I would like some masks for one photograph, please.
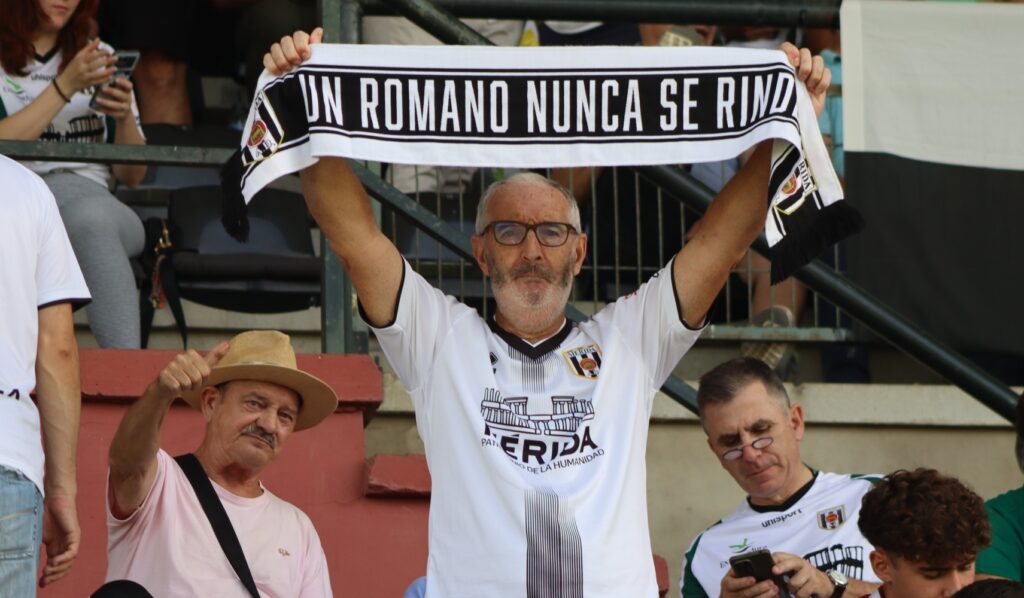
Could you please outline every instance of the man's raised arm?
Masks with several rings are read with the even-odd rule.
[[[222,342],[203,357],[193,350],[177,355],[160,373],[143,394],[127,411],[116,432],[109,450],[109,458],[111,497],[110,505],[111,513],[119,518],[125,518],[137,510],[151,489],[157,473],[157,453],[159,449],[160,430],[167,412],[174,400],[189,390],[202,387],[209,376],[212,368],[229,349],[228,342]]]
[[[719,193],[703,217],[690,233],[689,238],[674,262],[674,276],[685,323],[692,327],[700,325],[735,264],[740,261],[763,227],[767,213],[768,201],[767,195],[770,167],[772,140],[761,143],[744,166]],[[831,77],[820,56],[812,56],[808,49],[799,49],[787,42],[780,47],[796,70],[797,79],[805,84],[817,114],[821,113]]]
[[[342,263],[356,290],[361,305],[371,324],[379,326],[386,325],[394,319],[403,272],[403,263],[396,247],[379,229],[365,190],[345,159],[324,157],[300,173],[302,189],[311,213]],[[310,34],[298,32],[274,44],[264,58],[264,67],[275,76],[286,73],[310,57],[310,45],[320,42],[323,31],[319,27]]]

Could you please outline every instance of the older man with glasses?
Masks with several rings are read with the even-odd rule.
[[[685,555],[680,590],[684,598],[715,596],[727,597],[814,596],[819,598],[858,597],[872,593],[879,582],[869,563],[871,545],[856,526],[862,498],[881,477],[877,476],[845,475],[817,471],[802,462],[799,446],[805,431],[803,410],[799,404],[791,404],[783,382],[773,370],[757,358],[738,358],[716,366],[701,378],[698,393],[700,415],[710,449],[749,497],[735,510],[699,535]],[[760,579],[730,565],[730,559],[760,550],[769,550],[773,564],[769,579]]]
[[[323,158],[301,172],[303,191],[311,211],[353,282],[364,319],[372,326],[386,356],[411,395],[432,478],[426,596],[466,596],[655,597],[658,593],[647,521],[645,455],[649,418],[655,393],[697,338],[707,312],[730,272],[764,225],[771,142],[760,144],[745,168],[723,189],[703,219],[701,228],[671,261],[635,292],[605,307],[585,323],[566,320],[565,306],[586,255],[587,239],[581,232],[579,210],[571,194],[550,180],[531,174],[514,175],[490,187],[481,200],[472,246],[477,263],[490,279],[496,304],[493,321],[440,292],[412,269],[377,225],[365,191],[344,159]],[[271,75],[284,74],[311,56],[309,44],[320,41],[321,30],[310,35],[300,32],[275,44],[263,60]],[[820,109],[830,77],[820,58],[786,44],[784,50]]]

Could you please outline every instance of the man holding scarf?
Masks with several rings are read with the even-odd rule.
[[[301,172],[302,187],[310,209],[356,287],[361,311],[413,400],[432,478],[427,589],[428,596],[657,596],[648,529],[644,459],[652,397],[699,335],[706,313],[730,272],[760,231],[765,221],[771,142],[763,142],[745,168],[722,191],[705,216],[701,228],[669,264],[634,293],[608,305],[587,322],[573,323],[563,315],[574,281],[588,249],[574,198],[555,182],[533,174],[514,175],[488,188],[479,204],[473,248],[478,265],[491,280],[497,308],[492,321],[438,291],[416,273],[378,228],[365,190],[344,159],[324,157]],[[302,63],[323,34],[319,28],[310,35],[301,31],[273,46],[263,61],[271,75],[284,74]],[[820,58],[786,43],[782,48],[820,113],[830,77]]]

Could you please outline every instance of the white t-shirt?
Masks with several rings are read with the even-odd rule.
[[[88,107],[92,97],[92,89],[87,89],[71,96],[71,101],[63,107],[39,138],[40,140],[70,143],[104,143],[113,141],[115,123],[105,115]],[[24,67],[25,76],[5,72],[0,65],[0,119],[18,112],[32,102],[50,86],[62,62],[61,54],[58,46],[46,56],[37,56]],[[110,169],[106,164],[71,162],[23,161],[24,165],[41,176],[55,170],[68,170],[85,177],[105,187],[109,187]],[[133,93],[132,102],[132,112],[138,122],[138,109]],[[100,49],[109,52],[114,52],[110,46],[100,43]]]
[[[160,449],[156,479],[146,498],[138,510],[124,520],[116,519],[110,511],[111,489],[107,490],[108,558],[107,581],[126,579],[139,583],[155,596],[163,598],[193,598],[199,596],[222,598],[251,598],[226,557],[188,479],[172,457]],[[332,596],[326,558],[312,523],[302,511],[267,491],[253,499],[234,495],[210,480],[232,524],[260,594],[268,598],[320,598]]]
[[[3,275],[0,291],[0,465],[20,471],[43,491],[44,456],[41,444],[39,412],[30,395],[36,384],[35,369],[38,339],[38,308],[62,302],[87,302],[90,296],[69,241],[52,194],[40,178],[16,162],[0,155],[0,185],[4,190],[0,203],[0,271]]]
[[[845,475],[817,471],[813,480],[784,504],[777,507],[753,506],[746,500],[733,512],[698,536],[684,557],[680,592],[684,598],[719,596],[721,579],[730,568],[729,557],[763,548],[775,552],[785,552],[801,556],[823,571],[835,569],[851,578],[875,583],[879,582],[868,559],[873,546],[861,535],[857,524],[862,498],[882,476]]]
[[[651,407],[655,393],[700,334],[683,326],[669,265],[633,294],[611,304],[583,324],[567,322],[556,335],[534,346],[481,319],[476,311],[439,292],[406,264],[394,323],[375,331],[383,349],[412,398],[432,478],[426,594],[433,598],[499,596],[616,598],[658,596],[647,519],[645,453]]]

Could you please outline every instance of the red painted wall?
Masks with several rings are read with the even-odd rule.
[[[367,476],[363,447],[364,415],[374,410],[382,398],[380,374],[373,362],[366,356],[299,356],[300,367],[311,371],[333,386],[341,398],[340,410],[316,427],[291,436],[280,459],[268,468],[262,480],[271,491],[302,509],[311,518],[321,538],[327,556],[335,595],[345,597],[399,597],[412,580],[424,574],[426,563],[428,501],[422,498],[368,498],[363,494]],[[42,598],[85,597],[102,584],[106,569],[106,534],[104,497],[109,443],[131,398],[137,397],[174,353],[165,351],[133,351],[89,350],[82,353],[83,403],[78,459],[78,511],[83,533],[81,549],[71,574],[39,594]],[[201,416],[182,402],[173,406],[164,424],[161,446],[173,455],[190,451],[199,446],[204,426]]]

